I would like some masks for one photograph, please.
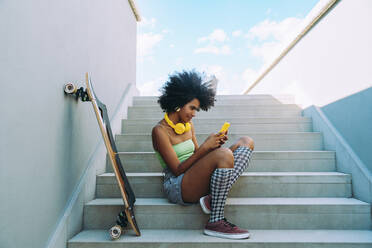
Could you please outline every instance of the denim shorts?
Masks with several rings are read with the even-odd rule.
[[[182,181],[184,174],[178,175],[180,176],[176,176],[167,168],[165,169],[164,170],[164,178],[163,189],[166,196],[168,200],[172,203],[183,205],[191,205],[191,203],[185,203],[182,198],[182,188],[181,190]]]

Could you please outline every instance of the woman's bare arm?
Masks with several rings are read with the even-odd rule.
[[[162,157],[164,161],[175,176],[178,176],[188,170],[192,165],[194,163],[199,159],[205,155],[209,150],[207,146],[201,147],[197,150],[187,159],[181,163],[180,162],[173,148],[168,136],[163,128],[158,125],[153,128],[152,133],[153,140],[156,144],[154,144],[154,148],[156,147],[157,151],[159,152]]]
[[[195,148],[195,151],[198,150],[199,146],[195,135],[195,131],[194,127],[193,122],[190,121],[192,134],[192,140],[194,144]]]

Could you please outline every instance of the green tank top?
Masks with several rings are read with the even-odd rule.
[[[194,153],[195,147],[193,142],[191,138],[187,140],[172,146],[180,162],[182,162],[187,159]],[[165,169],[167,166],[162,157],[158,151],[155,151],[156,156],[158,159],[162,167]]]

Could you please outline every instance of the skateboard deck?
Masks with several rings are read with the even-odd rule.
[[[118,214],[115,226],[110,229],[110,235],[113,240],[119,238],[123,231],[124,227],[126,227],[128,223],[138,237],[141,235],[140,231],[135,218],[134,211],[134,204],[136,200],[135,195],[130,185],[122,165],[114,140],[107,112],[106,105],[101,102],[96,96],[89,78],[88,73],[86,73],[86,91],[82,87],[78,89],[71,83],[65,85],[65,92],[68,94],[75,94],[77,98],[81,97],[82,101],[91,101],[98,123],[108,154],[109,159],[110,159],[117,182],[119,186],[124,205],[124,210]]]
[[[122,223],[126,220],[130,225],[132,229],[133,229],[137,236],[140,236],[141,234],[136,221],[134,213],[134,204],[136,200],[135,195],[129,183],[119,157],[112,133],[106,107],[103,103],[99,101],[94,92],[91,82],[89,78],[88,73],[86,73],[86,87],[89,98],[92,103],[96,116],[104,141],[111,163],[113,167],[114,173],[120,189],[121,194],[124,204],[124,210],[125,216],[121,213],[120,212],[118,216],[117,223],[120,227],[124,227],[126,223]],[[120,237],[121,229],[116,234],[115,229],[116,228],[122,229],[115,225],[110,232],[112,238],[116,238]]]

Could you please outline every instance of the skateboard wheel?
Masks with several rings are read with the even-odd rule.
[[[128,222],[128,220],[124,211],[123,211],[118,214],[116,224],[122,226],[120,227],[125,228],[127,226]]]
[[[65,93],[69,94],[73,94],[77,92],[77,87],[72,83],[66,83],[64,89]]]
[[[122,233],[122,229],[120,225],[116,225],[112,227],[109,232],[112,239],[114,240],[118,239],[121,235]]]

